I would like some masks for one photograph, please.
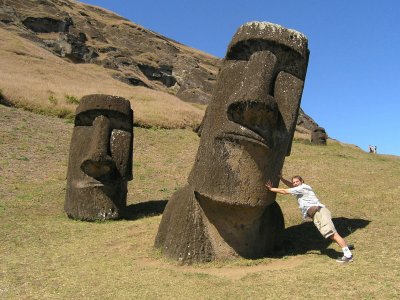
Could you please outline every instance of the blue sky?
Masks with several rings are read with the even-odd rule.
[[[346,143],[354,144],[366,151],[369,144],[378,146],[378,153],[400,155],[400,111],[399,107],[400,73],[400,0],[338,0],[334,1],[312,0],[258,0],[241,1],[235,0],[210,1],[166,0],[140,1],[116,0],[84,0],[82,2],[106,8],[134,22],[184,44],[222,58],[233,35],[239,26],[249,21],[266,21],[279,24],[285,27],[298,30],[307,36],[309,40],[310,58],[301,106],[320,126],[324,127],[330,137]]]

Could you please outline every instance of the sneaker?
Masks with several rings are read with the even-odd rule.
[[[348,263],[353,261],[353,256],[352,256],[349,258],[345,257],[347,256],[342,256],[342,257],[337,259],[336,262],[341,263]]]

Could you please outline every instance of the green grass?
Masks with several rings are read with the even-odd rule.
[[[332,257],[339,254],[338,246],[324,243],[309,223],[302,223],[296,200],[288,196],[279,196],[278,201],[284,213],[287,230],[292,239],[293,251],[284,253],[279,257],[254,260],[241,259],[188,266],[180,266],[164,257],[152,246],[162,216],[150,214],[131,220],[87,223],[68,219],[63,212],[69,144],[73,125],[62,120],[0,105],[0,269],[0,299],[141,299],[228,299],[298,299],[313,298],[344,299],[394,299],[400,296],[400,261],[398,253],[400,237],[400,213],[398,207],[400,168],[400,157],[367,154],[355,147],[330,141],[327,147],[313,146],[300,140],[294,142],[291,156],[286,159],[284,175],[300,174],[312,186],[323,203],[330,208],[341,232],[348,241],[355,244],[355,262],[345,266],[336,264]],[[196,134],[189,130],[172,130],[135,128],[134,153],[134,180],[129,183],[128,205],[133,206],[168,199],[176,189],[184,185],[194,160],[199,140]]]
[[[58,104],[58,99],[54,96],[56,95],[52,94],[48,97],[49,102],[53,105],[54,105],[54,106]]]
[[[26,111],[47,116],[55,116],[61,118],[66,119],[67,122],[72,122],[74,118],[75,114],[71,109],[67,108],[58,107],[54,106],[58,103],[58,99],[53,96],[49,96],[48,100],[50,101],[48,102],[54,104],[50,106],[44,106],[37,104],[33,103],[29,103],[22,101],[14,101],[12,104],[13,107],[26,110]]]
[[[65,97],[65,102],[68,104],[79,104],[80,100],[75,96],[66,94]]]

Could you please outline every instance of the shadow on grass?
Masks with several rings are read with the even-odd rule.
[[[326,255],[332,258],[336,258],[342,255],[342,252],[327,248],[333,242],[329,239],[323,238],[311,220],[304,223],[286,228],[284,232],[283,242],[283,246],[277,254],[278,257],[283,256],[305,254],[310,251],[320,251],[322,255]],[[143,202],[127,206],[122,215],[122,219],[129,220],[136,220],[145,217],[158,215],[162,214],[168,201],[166,200],[150,200],[152,201]],[[347,238],[349,236],[358,229],[365,228],[372,221],[361,219],[351,219],[343,217],[333,218],[333,222],[339,234],[344,238],[348,244],[352,244],[351,239]]]
[[[303,254],[313,250],[321,251],[321,255],[326,255],[332,258],[336,258],[343,254],[333,249],[326,249],[332,242],[329,238],[327,239],[323,238],[311,220],[304,223],[286,228],[284,234],[283,251],[285,255],[294,255]],[[338,232],[346,241],[349,245],[353,244],[350,238],[347,238],[356,230],[366,227],[370,222],[369,220],[359,219],[351,219],[342,217],[332,219]],[[353,248],[357,248],[355,244]]]
[[[134,220],[145,217],[158,215],[162,214],[168,201],[166,200],[150,200],[152,201],[143,202],[135,204],[130,205],[125,208],[122,214],[122,219],[129,220]]]

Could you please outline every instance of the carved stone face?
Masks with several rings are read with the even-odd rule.
[[[253,22],[243,25],[237,32],[228,48],[227,53],[218,77],[213,99],[207,110],[199,148],[195,164],[188,180],[198,193],[216,201],[237,205],[266,206],[275,201],[275,195],[266,191],[264,184],[267,179],[275,179],[283,164],[285,154],[289,156],[298,113],[308,59],[307,39],[301,34],[274,24]]]
[[[65,208],[68,215],[73,218],[86,220],[101,219],[113,219],[119,217],[119,210],[126,206],[127,181],[132,179],[132,153],[133,131],[133,116],[129,101],[118,97],[102,95],[90,95],[82,98],[76,112],[75,125],[71,142],[67,179],[67,190]]]
[[[311,140],[312,144],[321,145],[326,145],[328,137],[324,128],[320,127],[317,127],[313,129],[311,135]]]

